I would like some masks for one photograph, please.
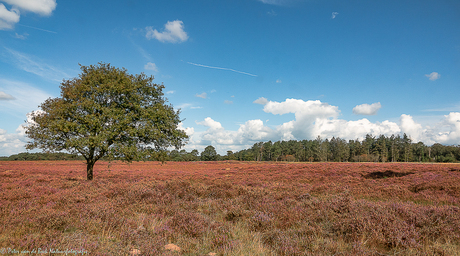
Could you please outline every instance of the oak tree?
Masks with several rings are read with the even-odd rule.
[[[154,77],[142,73],[134,75],[128,73],[126,69],[120,69],[104,63],[99,63],[94,66],[80,66],[82,72],[78,77],[68,80],[64,80],[61,84],[61,97],[48,99],[40,105],[41,111],[34,112],[26,128],[26,135],[32,140],[28,142],[26,149],[40,148],[48,152],[66,151],[72,153],[79,153],[86,159],[87,169],[87,179],[92,181],[94,164],[104,156],[129,161],[147,159],[172,146],[178,149],[183,146],[188,137],[184,131],[177,127],[181,121],[179,117],[180,110],[175,111],[173,107],[163,96],[164,85],[153,84]]]

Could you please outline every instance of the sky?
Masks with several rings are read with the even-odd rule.
[[[219,154],[245,149],[260,141],[299,140],[321,138],[363,139],[367,134],[388,136],[407,133],[414,142],[421,141],[428,145],[435,143],[460,145],[460,1],[450,0],[199,0],[142,1],[130,0],[71,1],[49,0],[0,0],[0,157],[26,151],[25,121],[28,113],[39,109],[39,105],[48,98],[60,97],[60,82],[79,76],[81,65],[88,66],[102,62],[127,69],[129,73],[153,75],[156,83],[165,85],[165,96],[176,109],[180,109],[181,128],[191,137],[184,149],[201,151],[208,145],[214,146]]]

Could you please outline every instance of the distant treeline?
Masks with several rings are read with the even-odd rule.
[[[85,159],[81,156],[75,154],[61,153],[62,152],[56,153],[31,153],[25,152],[23,153],[15,154],[8,157],[0,157],[0,162],[1,160],[6,161],[28,161],[47,160],[83,160]]]
[[[393,135],[389,137],[382,135],[378,137],[367,134],[364,140],[346,140],[338,138],[324,139],[318,137],[314,140],[305,140],[299,141],[295,140],[271,142],[272,141],[256,143],[250,148],[235,152],[227,151],[226,155],[222,156],[218,154],[213,146],[209,146],[201,153],[195,149],[190,152],[183,150],[175,150],[165,151],[149,160],[158,161],[213,161],[228,160],[251,161],[279,161],[302,162],[451,162],[460,162],[460,145],[454,146],[448,146],[437,143],[430,146],[425,145],[423,142],[414,143],[405,133],[403,136],[397,135]],[[0,158],[0,160],[12,161],[19,160],[85,160],[82,156],[64,153],[22,153]]]
[[[214,147],[208,146],[201,154],[196,150],[189,152],[183,150],[179,151],[175,150],[169,151],[166,159],[170,161],[198,161],[227,160],[252,161],[275,161],[308,162],[452,162],[460,162],[460,146],[448,146],[437,143],[430,146],[426,145],[422,142],[413,143],[410,138],[405,133],[403,136],[397,135],[393,135],[389,137],[382,135],[378,137],[367,134],[364,140],[346,140],[338,138],[324,139],[318,137],[314,140],[305,140],[299,141],[295,140],[271,142],[272,141],[256,143],[250,148],[236,152],[228,151],[226,155],[222,156],[216,153]]]
[[[319,136],[314,140],[290,141],[264,142],[255,143],[251,148],[232,153],[232,157],[236,160],[259,161],[279,161],[322,162],[328,161],[333,162],[460,162],[460,146],[448,146],[437,143],[430,146],[426,145],[422,142],[413,143],[411,139],[405,134],[402,137],[399,135],[393,135],[389,137],[381,135],[377,137],[367,134],[364,140],[346,140],[333,137],[334,138],[322,140]]]

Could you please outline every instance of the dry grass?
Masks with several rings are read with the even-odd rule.
[[[2,181],[0,193],[0,248],[9,248],[17,252],[39,250],[45,252],[70,250],[87,252],[92,255],[214,255],[312,255],[460,255],[460,164],[291,163],[203,162],[169,162],[163,165],[153,162],[125,164],[100,162],[95,166],[95,181],[85,181],[85,165],[78,161],[58,161],[54,162],[0,162],[0,177]],[[177,246],[180,250],[164,249],[167,244],[171,249]]]

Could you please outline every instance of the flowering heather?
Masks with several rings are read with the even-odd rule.
[[[84,251],[91,255],[156,255],[258,255],[460,255],[460,164],[370,163],[292,163],[227,161],[223,162],[169,162],[163,164],[156,162],[113,163],[102,162],[96,164],[94,181],[86,181],[85,163],[80,161],[17,162],[0,162],[0,249],[7,248],[20,252],[37,250]],[[180,251],[165,250],[167,244],[178,246]]]

